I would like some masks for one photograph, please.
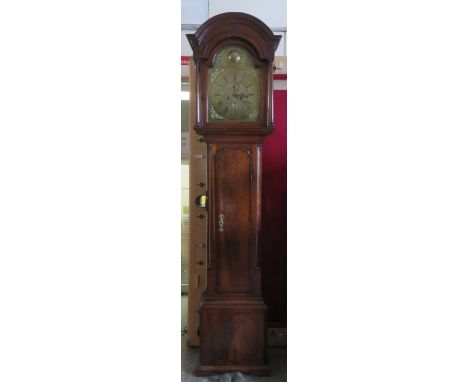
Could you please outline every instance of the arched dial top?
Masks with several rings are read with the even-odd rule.
[[[213,65],[208,71],[208,122],[258,122],[260,114],[260,70],[254,66],[254,62],[250,52],[243,47],[236,45],[230,45],[221,49],[216,54],[213,60]]]

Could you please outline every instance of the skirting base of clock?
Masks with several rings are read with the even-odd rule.
[[[268,366],[256,365],[251,366],[241,365],[230,365],[226,366],[200,366],[197,370],[193,371],[195,376],[207,376],[215,374],[220,374],[230,372],[239,372],[256,376],[267,376],[271,375],[270,369]]]
[[[256,375],[269,375],[269,368],[267,364],[265,342],[265,315],[267,308],[261,298],[253,298],[242,300],[232,300],[228,302],[224,299],[215,299],[205,300],[200,308],[201,322],[200,331],[201,335],[200,358],[200,365],[195,374],[200,376],[231,371],[236,371]]]

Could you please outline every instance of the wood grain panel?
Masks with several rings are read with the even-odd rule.
[[[251,251],[252,195],[252,154],[250,149],[242,147],[224,147],[215,154],[215,184],[216,192],[215,199],[216,203],[215,210],[218,224],[216,228],[217,284],[217,292],[246,292],[250,289],[249,267],[249,255]],[[219,215],[224,215],[222,232],[219,226]]]

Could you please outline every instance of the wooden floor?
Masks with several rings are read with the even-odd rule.
[[[226,373],[222,375],[215,375],[208,377],[195,377],[192,373],[197,366],[198,362],[198,348],[192,348],[186,345],[186,335],[181,336],[181,350],[182,382],[209,382],[213,381],[220,382],[283,382],[287,381],[286,376],[286,352],[286,348],[268,348],[269,364],[271,368],[271,376],[265,377],[255,377],[239,373]],[[183,294],[181,302],[181,328],[184,329],[187,325],[187,296]]]

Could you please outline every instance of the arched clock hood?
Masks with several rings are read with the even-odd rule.
[[[274,34],[267,25],[257,18],[248,14],[239,12],[228,12],[212,17],[200,26],[194,34],[186,34],[193,51],[193,57],[196,67],[196,98],[194,127],[198,134],[204,135],[207,140],[213,139],[209,135],[217,135],[222,131],[237,135],[243,135],[258,136],[258,141],[262,141],[264,136],[269,134],[274,127],[272,93],[273,95],[273,67],[274,55],[282,36]],[[260,81],[260,103],[259,118],[257,123],[219,124],[211,123],[207,117],[208,104],[207,100],[208,86],[208,71],[212,66],[215,54],[228,45],[239,45],[250,51],[256,67],[261,70]]]
[[[281,35],[274,35],[268,26],[256,17],[245,13],[237,12],[228,12],[212,17],[200,26],[194,34],[188,34],[187,37],[192,48],[194,61],[205,60],[209,59],[220,43],[227,38],[234,38],[239,40],[243,40],[255,49],[259,59],[272,63],[274,59],[274,55],[281,38]],[[212,30],[216,30],[216,35],[212,35]]]

